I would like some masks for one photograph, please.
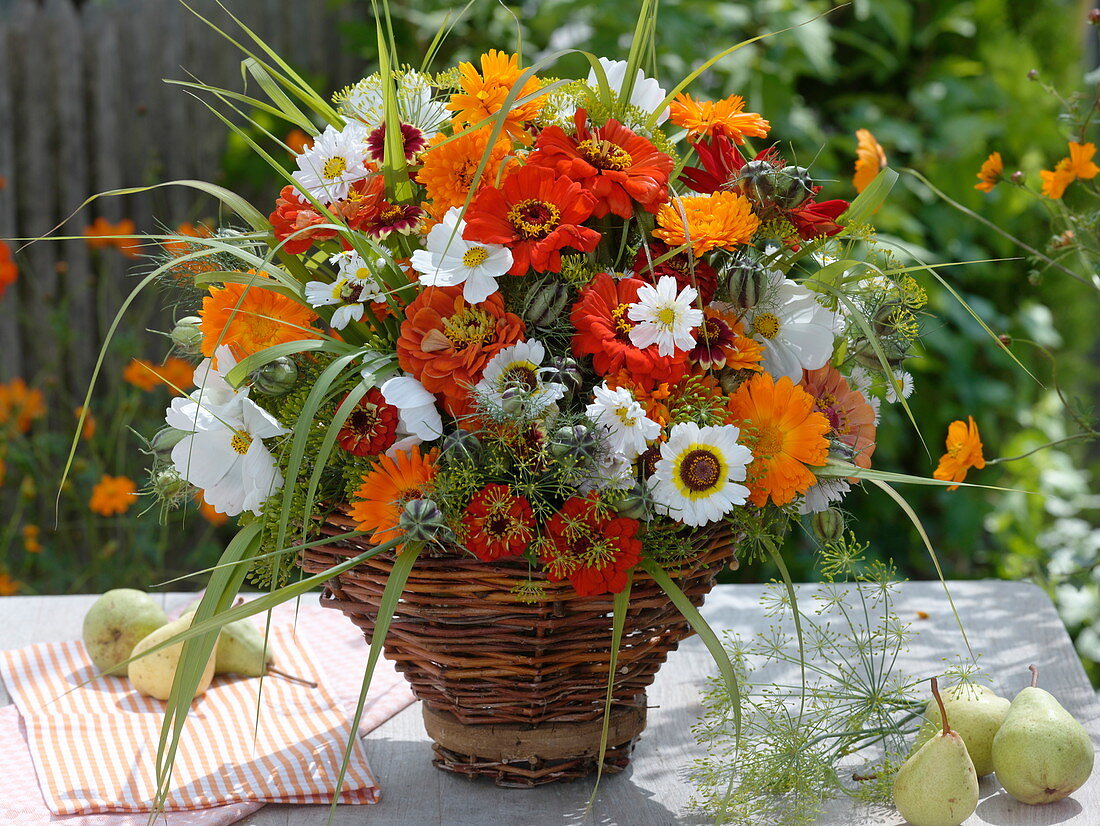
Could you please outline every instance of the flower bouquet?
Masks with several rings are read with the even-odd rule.
[[[645,689],[670,650],[692,630],[701,634],[733,693],[737,682],[728,656],[696,610],[722,568],[745,554],[770,555],[785,572],[779,548],[788,528],[804,516],[827,541],[845,529],[836,505],[861,478],[883,485],[890,475],[870,470],[880,403],[904,403],[912,381],[900,368],[916,339],[924,291],[875,241],[869,221],[896,179],[872,138],[861,162],[862,192],[854,202],[824,196],[810,169],[789,162],[766,120],[739,97],[699,101],[684,91],[723,51],[668,91],[640,68],[656,23],[648,3],[625,62],[586,55],[592,71],[581,80],[546,76],[554,56],[524,69],[518,56],[494,51],[439,73],[402,68],[380,33],[380,70],[326,101],[262,44],[244,63],[272,102],[198,84],[186,84],[233,108],[239,100],[300,130],[287,165],[263,129],[230,124],[285,183],[269,216],[219,186],[191,182],[236,215],[204,233],[159,236],[161,258],[143,283],[170,282],[185,313],[170,334],[178,353],[202,356],[193,389],[181,388],[151,444],[153,489],[168,503],[191,501],[197,488],[206,504],[239,520],[241,530],[216,567],[193,626],[165,726],[178,739],[199,665],[219,626],[325,584],[322,601],[349,614],[373,643],[363,691],[383,646],[420,696],[439,767],[512,785],[531,785],[624,766],[645,720]],[[231,605],[245,578],[273,592],[244,606]]]

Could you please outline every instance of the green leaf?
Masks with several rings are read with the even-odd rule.
[[[606,753],[613,693],[618,660],[629,602],[634,570],[629,573],[625,588],[614,596],[608,671],[608,681],[599,747],[596,780],[586,808],[590,810],[595,801],[603,773]]]
[[[843,226],[866,223],[870,222],[871,218],[883,204],[899,178],[898,173],[889,167],[884,167],[872,181],[851,203],[846,211],[837,219],[837,223]]]

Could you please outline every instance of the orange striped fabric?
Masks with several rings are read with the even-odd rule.
[[[350,732],[350,714],[358,694],[368,647],[345,617],[317,606],[302,606],[295,616],[292,606],[279,606],[273,619],[270,643],[282,670],[317,683],[316,689],[270,675],[262,680],[220,676],[192,706],[179,746],[167,811],[191,810],[243,802],[330,803]],[[96,673],[80,642],[73,641],[0,652],[0,673],[23,719],[27,742],[45,804],[54,815],[149,811],[156,787],[154,767],[165,703],[138,694],[123,677],[103,677],[79,686]],[[391,668],[380,668],[372,688],[362,728],[371,728],[409,703],[412,696]],[[355,737],[342,795],[344,803],[374,803],[380,789],[370,770],[362,741]]]

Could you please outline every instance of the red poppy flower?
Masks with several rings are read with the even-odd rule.
[[[525,497],[513,494],[509,486],[502,484],[487,484],[472,497],[462,516],[463,540],[465,547],[485,562],[522,554],[532,540],[535,522],[530,505]]]
[[[605,506],[601,506],[598,496],[594,493],[585,498],[573,497],[566,501],[559,512],[550,518],[545,525],[545,541],[539,555],[550,581],[568,579],[580,596],[595,596],[606,593],[619,593],[626,585],[628,571],[640,561],[641,542],[637,535],[639,523],[633,519],[617,516]]]
[[[510,248],[514,262],[509,274],[522,275],[533,269],[539,272],[560,272],[561,250],[568,247],[586,253],[594,250],[600,239],[600,233],[580,225],[592,215],[595,198],[579,184],[544,167],[524,166],[510,173],[499,188],[484,188],[475,196],[465,215],[467,225],[463,238],[477,242],[502,244]]]
[[[597,199],[592,215],[602,218],[611,212],[622,218],[632,218],[635,202],[650,212],[655,212],[668,196],[668,182],[673,166],[672,158],[659,150],[649,141],[612,119],[603,126],[588,130],[586,110],[580,108],[575,115],[576,137],[568,135],[559,126],[548,126],[540,133],[535,150],[528,159],[528,165],[546,167],[579,183]]]
[[[662,276],[668,275],[676,278],[678,291],[689,286],[697,289],[702,305],[708,304],[713,300],[717,285],[717,271],[703,260],[684,251],[678,253],[657,264],[652,264],[672,248],[660,241],[655,241],[639,249],[633,263],[633,269],[637,277],[656,284]]]
[[[358,403],[341,428],[337,436],[337,441],[341,448],[355,456],[365,456],[378,455],[393,445],[396,440],[399,415],[398,409],[387,403],[381,392],[376,388],[370,388]]]
[[[283,247],[288,253],[299,254],[306,251],[314,243],[336,237],[337,231],[329,227],[317,227],[322,224],[332,224],[332,220],[318,211],[311,203],[299,200],[298,191],[293,185],[284,186],[277,200],[275,210],[269,217],[276,239],[280,241],[287,239]],[[347,199],[330,204],[328,208],[336,218],[343,221],[349,228],[358,230],[376,215],[383,203],[384,191],[384,181],[380,175],[373,175],[352,185]]]

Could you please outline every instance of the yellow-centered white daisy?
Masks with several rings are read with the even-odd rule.
[[[463,298],[470,303],[479,303],[497,291],[497,279],[512,269],[513,258],[511,252],[503,245],[485,244],[466,240],[462,237],[466,226],[457,207],[452,207],[426,237],[426,250],[416,250],[411,257],[412,268],[419,274],[420,283],[430,286],[450,286],[463,285]]]
[[[482,378],[474,388],[478,398],[493,408],[504,408],[506,404],[506,393],[515,393],[515,403],[527,415],[537,414],[564,396],[566,388],[562,383],[543,381],[543,375],[555,372],[553,368],[540,366],[546,354],[543,345],[536,340],[519,342],[500,350],[488,363],[484,369]]]
[[[835,336],[841,331],[842,321],[839,316],[821,305],[812,291],[786,278],[779,271],[770,271],[768,284],[761,301],[745,313],[744,325],[750,336],[763,345],[762,368],[776,379],[786,375],[795,384],[801,383],[803,370],[812,370],[822,368],[832,355]]]
[[[737,442],[741,431],[734,425],[700,427],[693,423],[680,423],[673,427],[667,440],[660,448],[661,457],[657,462],[650,484],[657,511],[692,526],[701,526],[717,520],[739,505],[744,505],[751,491],[739,482],[745,481],[747,466],[753,458],[750,450]]]
[[[697,290],[689,286],[677,292],[677,281],[671,276],[662,276],[655,287],[647,284],[638,289],[637,301],[628,308],[628,318],[638,323],[630,330],[629,337],[632,344],[641,349],[656,343],[661,356],[672,356],[678,348],[685,351],[691,349],[697,344],[691,332],[703,322],[703,311],[692,305],[698,297]]]
[[[644,409],[626,388],[609,389],[605,383],[593,389],[594,402],[586,407],[586,414],[598,427],[605,429],[607,444],[611,451],[632,460],[646,450],[648,441],[657,438],[660,432],[660,424],[648,418]]]
[[[296,161],[298,169],[293,176],[299,187],[323,203],[328,204],[345,199],[352,184],[367,177],[369,173],[366,167],[366,147],[362,139],[361,127],[348,128],[341,131],[330,125],[315,141],[314,145],[297,156]]]

